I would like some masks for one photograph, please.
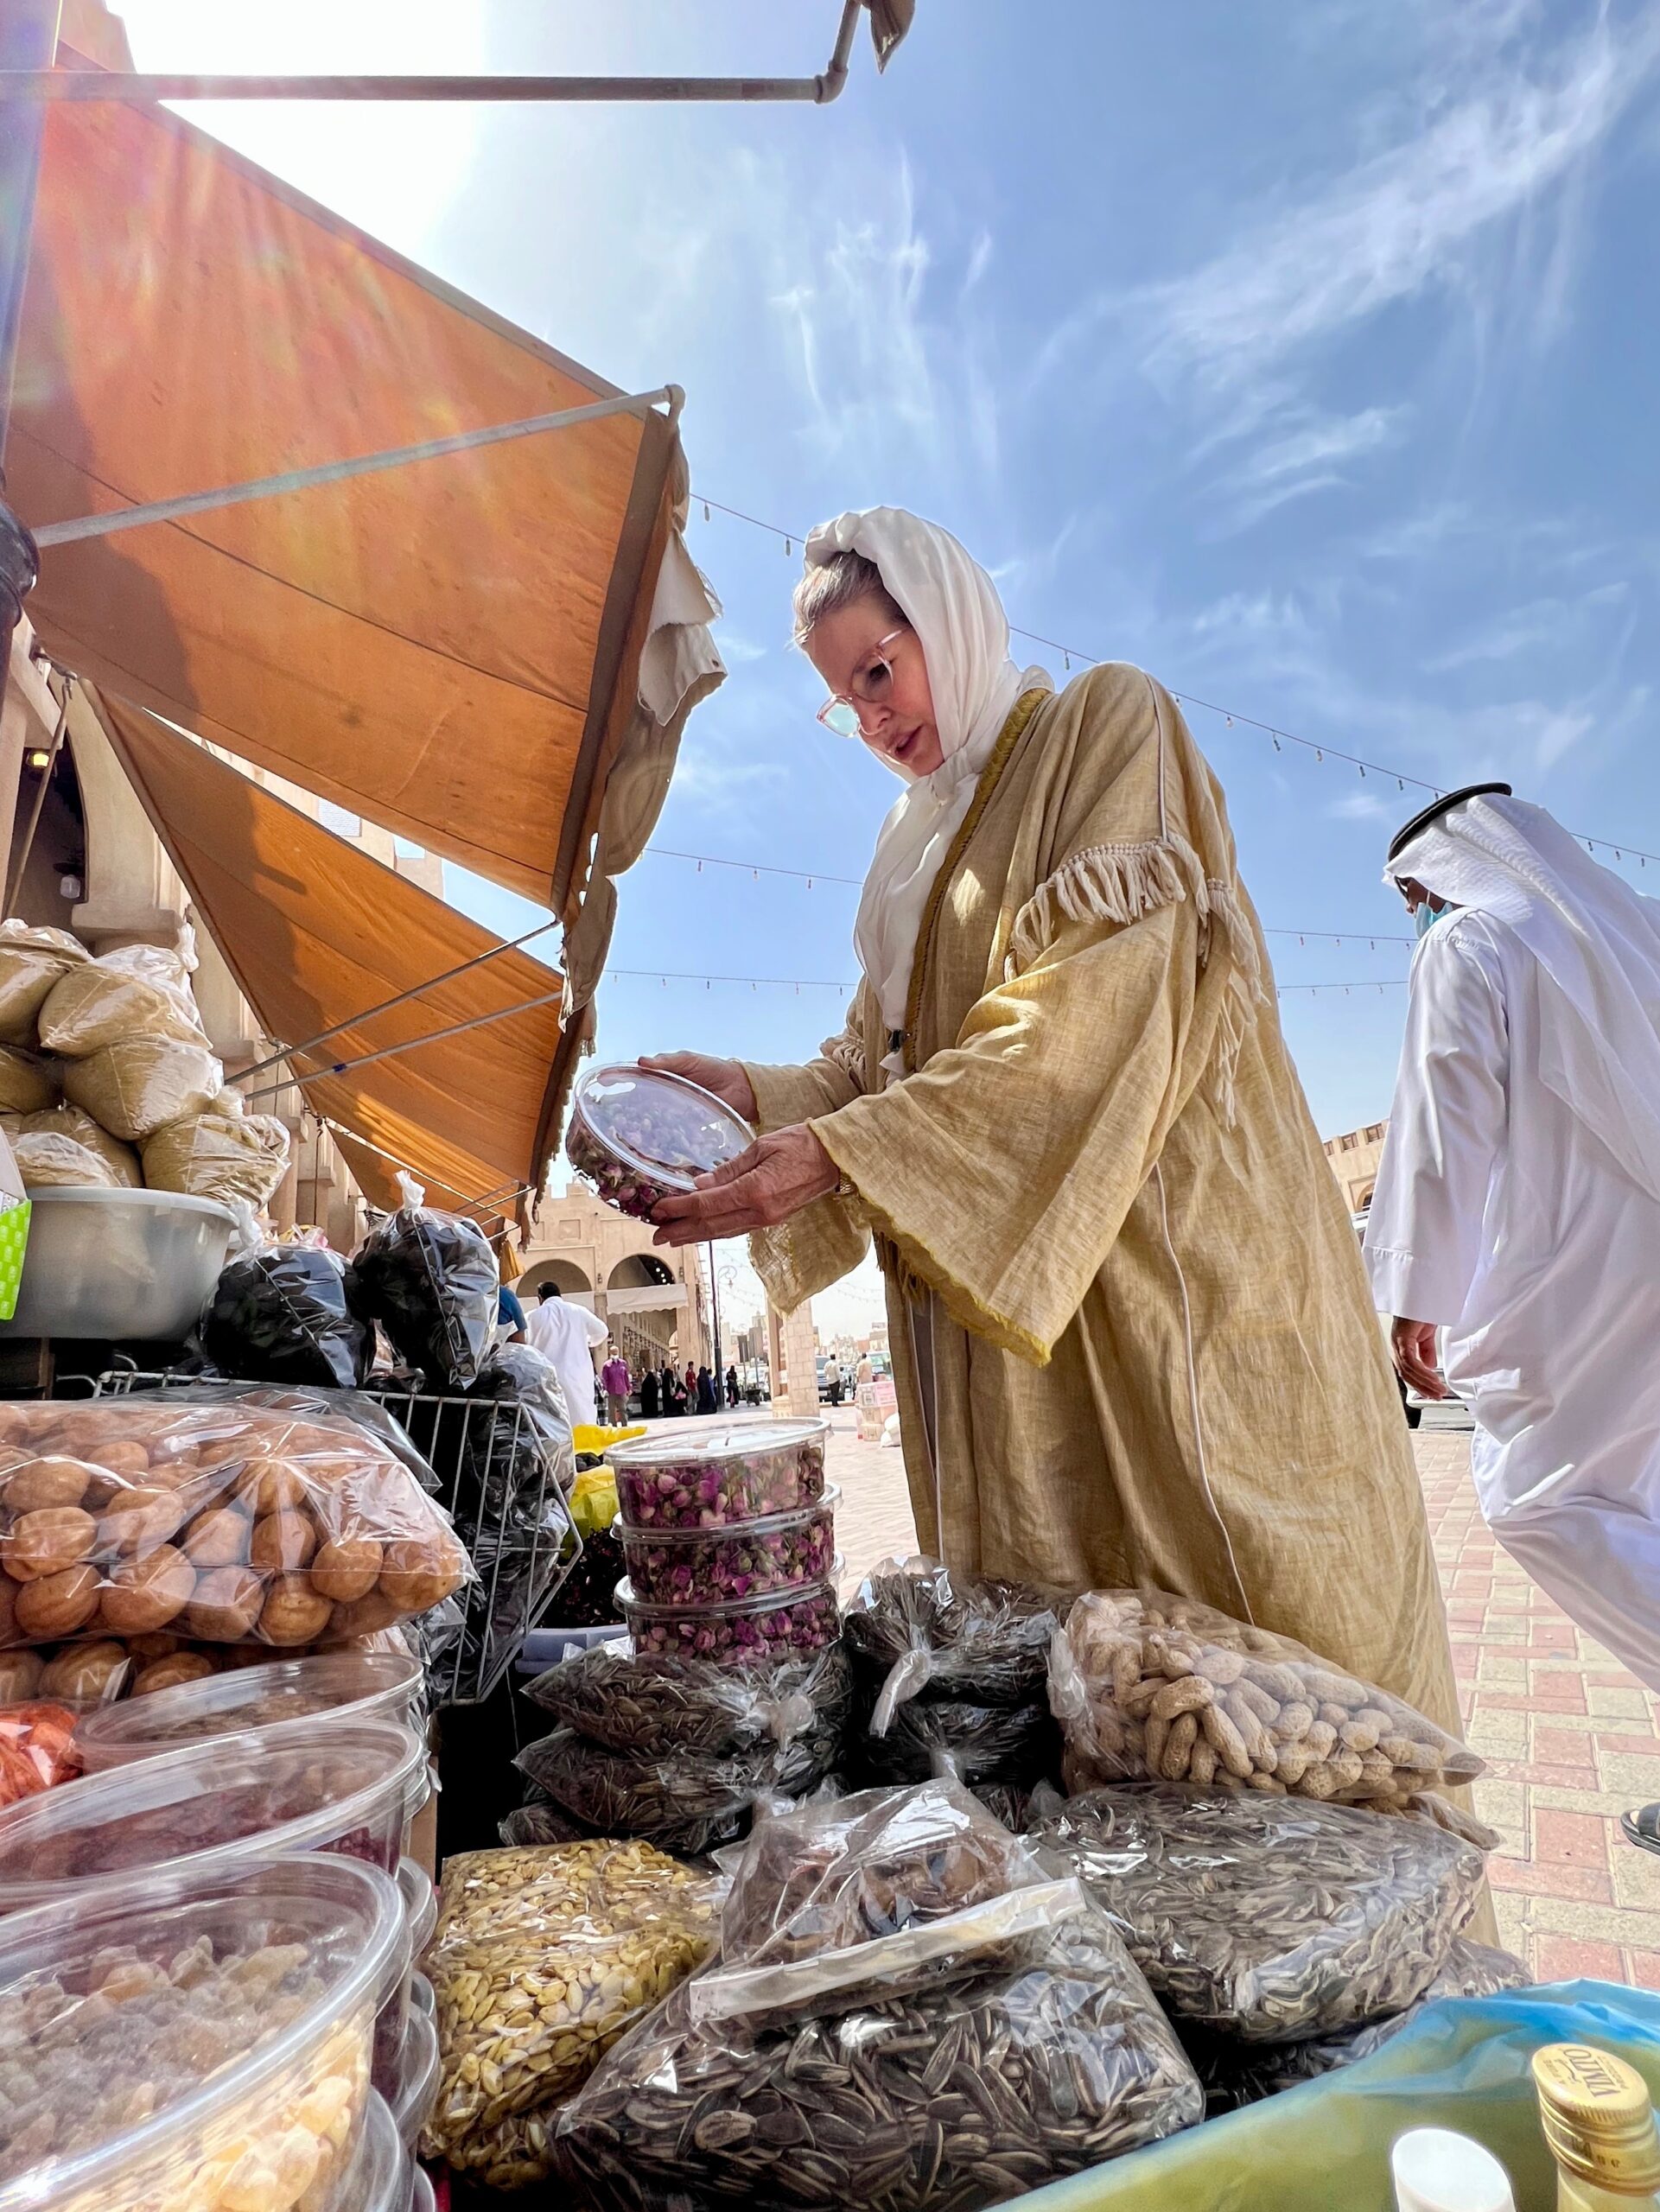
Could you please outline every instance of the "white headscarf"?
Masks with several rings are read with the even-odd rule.
[[[944,760],[930,776],[907,779],[909,786],[882,823],[854,928],[855,948],[889,1033],[903,1029],[916,938],[930,891],[1009,713],[1026,690],[1053,688],[1043,669],[1018,670],[1008,652],[1010,629],[993,580],[951,533],[903,510],[878,508],[844,514],[813,531],[805,544],[805,564],[809,570],[848,550],[869,559],[921,643]],[[896,1053],[882,1063],[891,1074],[900,1071]]]
[[[1489,914],[1510,927],[1535,957],[1541,974],[1542,1050],[1538,1079],[1587,1126],[1639,1186],[1660,1198],[1660,902],[1645,897],[1592,859],[1543,808],[1493,794],[1465,801],[1418,834],[1387,866],[1386,881],[1414,878],[1437,899]]]

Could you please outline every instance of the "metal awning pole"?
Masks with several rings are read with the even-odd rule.
[[[663,404],[677,416],[684,400],[679,386],[666,386],[646,393],[620,395],[578,407],[490,426],[405,447],[381,450],[226,486],[216,487],[43,525],[35,532],[34,544],[43,550],[294,493],[505,442],[599,421],[624,413],[646,414]]]
[[[64,741],[75,678],[65,675],[62,701],[22,841],[6,881],[4,898],[4,914],[10,918],[20,897],[28,866],[49,789],[53,772]]]
[[[250,1095],[248,1104],[291,1088],[299,1089],[310,1083],[329,1079],[432,1044],[446,1040],[563,1000],[564,988],[498,1009],[398,1044],[392,1045],[313,1071],[302,1071],[284,1083]]]
[[[834,53],[825,72],[806,78],[376,74],[362,76],[82,71],[54,72],[31,53],[7,53],[0,80],[0,99],[72,103],[109,102],[149,105],[183,99],[514,103],[592,102],[793,103],[829,104],[843,90],[862,0],[844,0]],[[6,0],[9,7],[22,6],[24,0]]]
[[[60,0],[5,0],[0,10],[0,697],[9,679],[11,640],[22,613],[22,602],[38,577],[38,555],[30,534],[4,499],[3,461],[16,357],[29,254],[45,114],[37,99],[9,91],[17,72],[50,73],[57,44]]]

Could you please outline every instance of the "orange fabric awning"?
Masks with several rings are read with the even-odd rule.
[[[651,753],[652,818],[660,805],[684,712],[719,677],[703,626],[713,611],[678,539],[685,472],[673,423],[632,414],[47,550],[29,614],[51,657],[100,687],[576,920],[612,772],[643,747]],[[10,499],[35,527],[586,404],[615,388],[409,263],[165,110],[98,104],[49,107],[6,460]],[[629,864],[639,791],[629,800],[630,836],[595,863]],[[653,639],[673,672],[640,684]],[[577,997],[600,963],[583,955]]]
[[[207,927],[266,1032],[277,1044],[293,1046],[489,950],[500,941],[451,907],[151,716],[105,698],[99,702],[112,743]],[[558,971],[516,950],[347,1028],[292,1065],[294,1072],[354,1058],[510,1007],[500,1020],[302,1086],[307,1106],[365,1141],[344,1148],[359,1182],[375,1203],[394,1204],[395,1161],[426,1184],[434,1205],[493,1216],[515,1211],[519,1192],[539,1190],[578,1048],[581,1024],[561,1033]],[[276,1071],[242,1088],[250,1098],[281,1077]],[[292,1090],[260,1109],[279,1111],[296,1104]]]

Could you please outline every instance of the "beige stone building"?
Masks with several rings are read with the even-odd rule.
[[[1370,1205],[1380,1163],[1388,1122],[1379,1122],[1325,1141],[1324,1148],[1352,1214],[1364,1211]]]
[[[702,1247],[654,1250],[652,1226],[625,1217],[575,1179],[559,1188],[556,1166],[554,1183],[540,1199],[516,1287],[528,1306],[540,1285],[551,1283],[565,1296],[595,1311],[610,1326],[613,1341],[635,1366],[703,1364],[710,1357],[706,1272]]]

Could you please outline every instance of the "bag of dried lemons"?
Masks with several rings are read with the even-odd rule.
[[[722,1885],[642,1842],[598,1840],[455,1854],[444,1863],[439,1924],[423,1964],[436,1994],[442,2066],[439,2090],[423,2139],[423,2156],[444,2160],[493,2189],[527,2186],[550,2172],[557,2105],[578,2088],[613,2044],[708,1955],[716,1935]]]

